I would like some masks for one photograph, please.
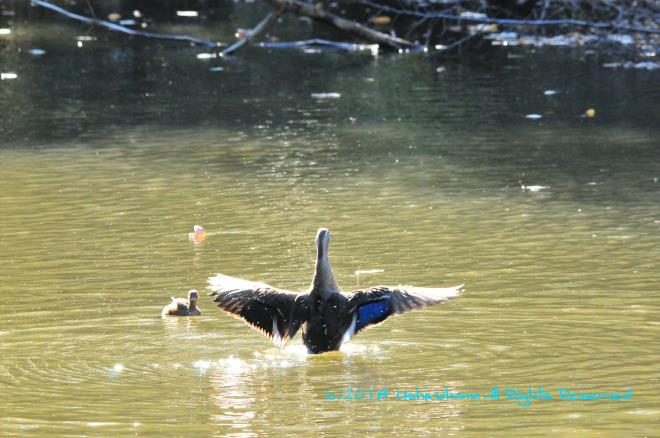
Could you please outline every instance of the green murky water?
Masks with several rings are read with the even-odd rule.
[[[326,436],[409,434],[487,436],[654,436],[660,432],[659,338],[660,152],[658,72],[602,71],[596,62],[566,51],[507,58],[507,52],[438,64],[417,58],[251,51],[234,60],[203,62],[194,57],[201,50],[145,43],[90,42],[77,49],[73,29],[54,26],[54,40],[18,29],[0,55],[3,70],[16,71],[18,78],[0,82],[0,247],[3,253],[0,268],[0,435],[135,435],[262,436],[315,431]],[[332,230],[331,259],[339,282],[345,290],[376,284],[467,285],[463,295],[449,304],[397,317],[353,339],[342,352],[309,357],[298,339],[279,351],[263,337],[201,299],[202,318],[162,320],[159,313],[171,296],[183,296],[189,288],[204,289],[207,277],[220,272],[295,290],[307,288],[313,270],[315,230],[322,225]],[[627,400],[559,400],[559,388],[580,392],[633,392]],[[424,393],[479,394],[481,399],[398,400],[404,389],[414,393],[416,386]],[[507,389],[525,392],[543,387],[552,400],[507,400]],[[205,225],[210,236],[196,246],[186,238],[194,224]],[[361,400],[327,400],[350,387]],[[538,192],[522,192],[516,183],[550,186]],[[316,92],[341,93],[339,99],[312,99]],[[35,46],[47,51],[35,58],[25,52]],[[596,118],[579,117],[588,107],[596,109]],[[530,112],[543,114],[541,121],[524,119]],[[355,270],[384,270],[359,277]],[[502,400],[488,399],[496,386]]]

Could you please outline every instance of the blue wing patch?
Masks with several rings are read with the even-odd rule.
[[[384,298],[382,299],[366,303],[357,308],[357,315],[355,331],[356,333],[367,326],[373,324],[379,323],[385,320],[391,313],[391,307],[389,298]]]

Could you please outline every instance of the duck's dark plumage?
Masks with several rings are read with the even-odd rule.
[[[274,288],[266,284],[239,279],[220,274],[209,279],[210,294],[221,309],[242,319],[254,328],[264,333],[277,345],[281,347],[302,327],[303,341],[311,354],[340,349],[341,344],[359,332],[371,326],[379,324],[392,315],[443,302],[458,295],[463,285],[449,288],[422,288],[410,286],[379,286],[344,294],[336,283],[328,258],[329,231],[321,228],[317,235],[317,262],[312,284],[306,293],[298,293]]]
[[[303,299],[303,295],[275,288],[263,283],[253,282],[219,274],[209,279],[209,287],[213,291],[214,300],[221,309],[233,315],[241,318],[254,328],[264,333],[278,346],[282,346],[297,332],[304,317],[304,306],[297,305],[296,301]]]

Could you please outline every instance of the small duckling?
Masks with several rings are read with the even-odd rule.
[[[171,316],[197,316],[201,315],[200,309],[196,306],[198,298],[198,291],[193,289],[188,292],[188,299],[180,298],[176,298],[172,297],[172,302],[163,308],[161,315],[162,317]]]

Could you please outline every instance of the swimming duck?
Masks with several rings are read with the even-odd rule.
[[[188,298],[176,298],[172,297],[172,302],[163,308],[161,315],[164,317],[169,316],[197,316],[201,315],[201,311],[197,306],[198,294],[197,290],[192,289],[188,293]]]
[[[209,278],[210,294],[220,309],[241,319],[270,338],[278,347],[282,347],[302,326],[302,339],[309,353],[315,354],[339,349],[342,344],[364,329],[381,323],[391,315],[407,312],[418,308],[443,302],[458,295],[463,285],[447,288],[424,288],[409,286],[378,286],[351,292],[347,294],[343,293],[336,281],[328,257],[330,234],[326,228],[320,228],[316,237],[317,256],[315,270],[311,285],[306,292],[297,293],[275,288],[266,284],[235,278],[221,274]]]

